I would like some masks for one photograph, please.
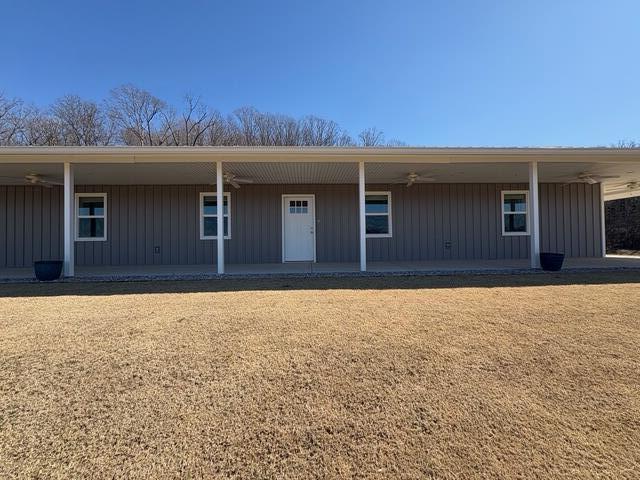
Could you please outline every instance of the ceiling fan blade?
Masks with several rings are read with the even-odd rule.
[[[230,179],[229,181],[228,179],[228,183],[232,185],[234,188],[239,189],[240,187],[239,183],[237,183],[234,179]]]
[[[36,173],[29,173],[23,177],[25,181],[35,185],[43,185],[47,184],[54,185],[64,185],[64,183],[55,179],[54,177],[50,177],[45,175],[43,175]]]
[[[252,179],[246,178],[234,177],[233,180],[234,181],[238,183],[250,184],[254,183],[254,180]]]

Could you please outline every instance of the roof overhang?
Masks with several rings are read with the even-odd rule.
[[[85,184],[122,183],[207,183],[215,178],[213,162],[224,161],[226,169],[239,176],[245,175],[264,183],[352,183],[357,182],[356,162],[363,161],[369,164],[367,180],[382,182],[417,171],[433,175],[442,183],[503,182],[527,183],[528,177],[526,164],[534,160],[540,163],[540,181],[555,183],[569,182],[579,174],[585,172],[609,176],[614,179],[603,182],[606,200],[639,196],[640,188],[627,186],[640,184],[640,149],[594,148],[425,148],[386,147],[376,148],[310,147],[146,147],[111,146],[107,147],[0,147],[0,175],[19,178],[33,172],[60,178],[63,162],[71,162],[78,165],[76,180]]]
[[[462,148],[384,147],[380,148],[350,147],[346,148],[340,147],[145,147],[111,146],[107,147],[0,147],[0,163],[58,163],[63,162],[86,163],[164,163],[229,161],[234,162],[358,162],[441,163],[514,163],[536,161],[543,162],[640,163],[640,149],[597,148]]]

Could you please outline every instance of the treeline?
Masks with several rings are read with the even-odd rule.
[[[76,95],[64,95],[45,109],[0,93],[0,145],[79,146],[131,145],[140,146],[358,146],[403,145],[397,141],[386,142],[382,132],[376,128],[366,129],[354,138],[335,122],[311,115],[300,118],[259,111],[251,107],[243,107],[226,116],[205,104],[201,98],[190,95],[185,95],[183,105],[177,108],[148,92],[133,85],[123,85],[112,90],[107,98],[101,102],[84,99]]]

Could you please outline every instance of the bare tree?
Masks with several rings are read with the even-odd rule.
[[[11,145],[18,142],[18,138],[21,124],[22,105],[22,101],[18,99],[9,99],[0,91],[0,145]]]
[[[165,128],[169,134],[171,144],[176,145],[185,145],[189,146],[204,145],[207,143],[207,132],[212,128],[213,124],[217,119],[218,114],[209,110],[200,97],[195,97],[187,93],[184,98],[184,108],[178,119],[171,109],[167,109],[162,112]]]
[[[301,120],[301,136],[299,145],[308,146],[346,146],[352,143],[350,136],[338,126],[336,122],[330,120],[326,120],[315,116],[307,116]]]
[[[120,140],[127,145],[145,145],[149,146],[166,144],[170,134],[163,119],[168,115],[166,103],[150,93],[135,86],[129,84],[113,89],[107,102],[109,116],[120,132]]]
[[[239,140],[240,134],[236,126],[230,118],[224,118],[219,112],[215,111],[211,113],[210,120],[210,126],[206,134],[205,145],[219,146],[236,145],[240,145]]]
[[[63,129],[58,120],[52,116],[34,106],[30,106],[25,109],[21,118],[20,134],[20,143],[25,145],[46,146],[64,145],[63,134]]]
[[[145,146],[167,145],[186,146],[216,145],[223,146],[243,145],[248,146],[351,146],[356,144],[348,133],[335,122],[311,115],[300,118],[260,111],[252,107],[243,107],[226,116],[208,107],[201,98],[189,94],[184,97],[184,106],[179,113],[172,107],[147,91],[133,85],[127,84],[113,89],[106,101],[101,104],[70,94],[59,99],[48,109],[41,109],[34,106],[25,107],[20,100],[12,100],[0,93],[0,144],[53,145],[106,145],[116,143]],[[384,138],[381,131],[371,127],[359,135],[358,145],[371,146],[383,144]],[[392,140],[391,145],[401,144]]]
[[[635,149],[640,148],[640,142],[639,142],[632,140],[621,140],[616,143],[618,144],[612,145],[612,146],[616,148],[620,148]]]
[[[234,111],[232,116],[229,118],[229,122],[235,125],[238,136],[237,140],[239,145],[260,145],[258,129],[259,120],[258,119],[259,113],[254,107],[243,107]]]
[[[407,145],[407,143],[397,139],[392,139],[388,141],[387,141],[385,145],[389,147],[406,147]]]
[[[106,145],[111,144],[114,134],[111,123],[103,111],[95,102],[84,100],[75,95],[66,95],[55,102],[51,109],[53,116],[57,121],[62,131],[62,143],[66,145],[78,145],[82,146],[97,145]]]
[[[251,107],[245,107],[235,111],[233,115],[229,120],[227,126],[231,134],[230,137],[236,145],[281,146],[292,146],[296,145],[309,146],[342,146],[352,144],[351,138],[335,122],[312,116],[308,116],[298,120],[288,116],[261,112]]]
[[[273,139],[273,144],[283,146],[294,146],[299,144],[301,133],[300,123],[293,118],[285,115],[272,115]]]
[[[381,146],[384,142],[384,137],[383,132],[379,130],[375,127],[364,129],[358,136],[358,137],[362,146],[366,147]]]

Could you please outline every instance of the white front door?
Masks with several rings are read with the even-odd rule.
[[[283,261],[315,261],[315,218],[314,195],[283,195]]]

